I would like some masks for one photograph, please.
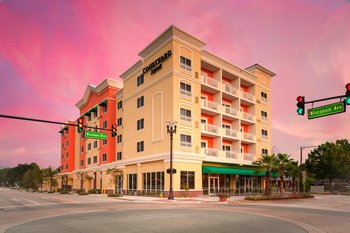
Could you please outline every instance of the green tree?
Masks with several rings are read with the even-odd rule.
[[[49,187],[50,191],[53,191],[54,188],[57,187],[57,183],[56,176],[58,174],[58,170],[52,170],[52,169],[50,166],[49,168],[43,169],[42,173],[43,175],[43,180]]]
[[[302,167],[298,166],[298,162],[295,161],[291,161],[291,162],[287,164],[287,172],[288,176],[292,177],[292,186],[293,192],[295,195],[296,191],[296,180],[301,174],[301,168]]]
[[[263,155],[262,157],[257,160],[253,162],[253,164],[258,166],[257,170],[260,171],[264,171],[265,173],[265,182],[266,180],[265,187],[265,194],[266,196],[270,196],[271,194],[271,186],[270,182],[271,172],[274,171],[275,163],[276,158],[275,155]]]
[[[349,180],[350,171],[350,146],[348,140],[343,139],[341,140],[337,140],[336,143],[328,142],[320,145],[315,149],[309,153],[308,158],[306,161],[305,166],[308,173],[316,179],[329,179],[330,183],[333,184],[334,179],[343,179]],[[331,184],[331,191],[333,190],[333,186]]]
[[[42,172],[38,165],[36,164],[37,163],[33,164],[32,168],[26,171],[23,175],[22,179],[22,183],[23,187],[27,188],[31,188],[37,190],[38,186],[41,185],[42,185],[43,180],[42,176]]]
[[[279,175],[280,179],[280,186],[279,184],[280,193],[283,194],[284,192],[284,179],[287,169],[288,164],[293,160],[290,157],[290,155],[279,153],[278,153],[276,157],[275,163],[275,167]]]

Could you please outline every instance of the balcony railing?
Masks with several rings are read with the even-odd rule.
[[[231,93],[232,94],[236,96],[237,96],[238,92],[238,89],[234,88],[232,85],[225,83],[224,84],[224,88],[225,92]]]
[[[237,135],[238,131],[230,129],[224,129],[225,131],[225,135],[232,137],[238,138],[237,137]]]
[[[254,96],[251,94],[247,92],[243,91],[243,98],[253,102],[254,100]]]
[[[204,149],[204,151],[205,155],[213,157],[217,157],[218,155],[218,151],[217,149],[208,148]]]
[[[186,90],[180,90],[180,97],[187,100],[191,100],[192,98],[192,93]]]
[[[266,104],[268,104],[268,102],[267,98],[263,97],[261,97],[261,103]]]
[[[251,161],[255,160],[254,159],[254,155],[249,153],[244,153],[243,156],[244,160]]]
[[[207,77],[203,75],[201,76],[202,78],[202,83],[206,84],[213,87],[218,88],[218,81],[212,78]]]
[[[180,116],[180,124],[187,126],[191,126],[192,124],[192,117],[184,116]]]
[[[208,132],[218,134],[218,126],[217,126],[210,124],[202,124],[202,130]]]
[[[225,106],[225,113],[231,115],[237,116],[237,110],[236,109]]]
[[[218,111],[218,104],[215,102],[206,100],[202,100],[202,107],[208,108],[211,109]]]
[[[225,151],[226,155],[226,158],[235,159],[237,159],[237,153],[235,152],[229,151]]]
[[[254,121],[254,115],[251,114],[246,112],[243,112],[243,119],[251,121]]]
[[[249,133],[243,133],[243,137],[245,140],[254,141],[255,136],[253,134]]]

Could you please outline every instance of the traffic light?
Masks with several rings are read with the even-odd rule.
[[[82,133],[84,129],[83,128],[84,121],[83,118],[84,117],[78,119],[78,132],[81,133]]]
[[[346,89],[346,95],[345,93],[346,97],[345,100],[345,104],[350,105],[350,83],[349,83],[345,85]]]
[[[116,124],[112,124],[112,137],[118,136],[117,135],[117,128]]]
[[[303,96],[298,96],[297,99],[297,108],[298,106],[297,111],[298,115],[304,115],[305,113],[305,97]]]

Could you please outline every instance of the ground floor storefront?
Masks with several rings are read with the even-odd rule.
[[[170,184],[170,176],[167,172],[169,165],[168,161],[164,160],[118,166],[92,168],[66,174],[60,174],[59,189],[66,189],[70,191],[76,191],[81,190],[85,192],[94,191],[107,194],[118,193],[133,195],[146,195],[157,196],[161,194],[168,195]],[[174,166],[177,172],[173,174],[173,188],[175,197],[185,196],[192,197],[207,195],[216,195],[223,192],[233,195],[247,195],[261,193],[264,189],[264,173],[258,172],[251,166],[242,166],[234,164],[217,164],[213,163],[209,164],[201,161],[187,162],[183,162],[175,161]]]

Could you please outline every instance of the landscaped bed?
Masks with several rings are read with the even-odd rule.
[[[254,196],[247,196],[246,195],[245,200],[257,201],[268,200],[276,200],[293,199],[309,198],[313,198],[315,197],[308,193],[299,193],[297,194],[286,194],[280,195],[282,194],[277,194],[269,196],[262,195]]]

